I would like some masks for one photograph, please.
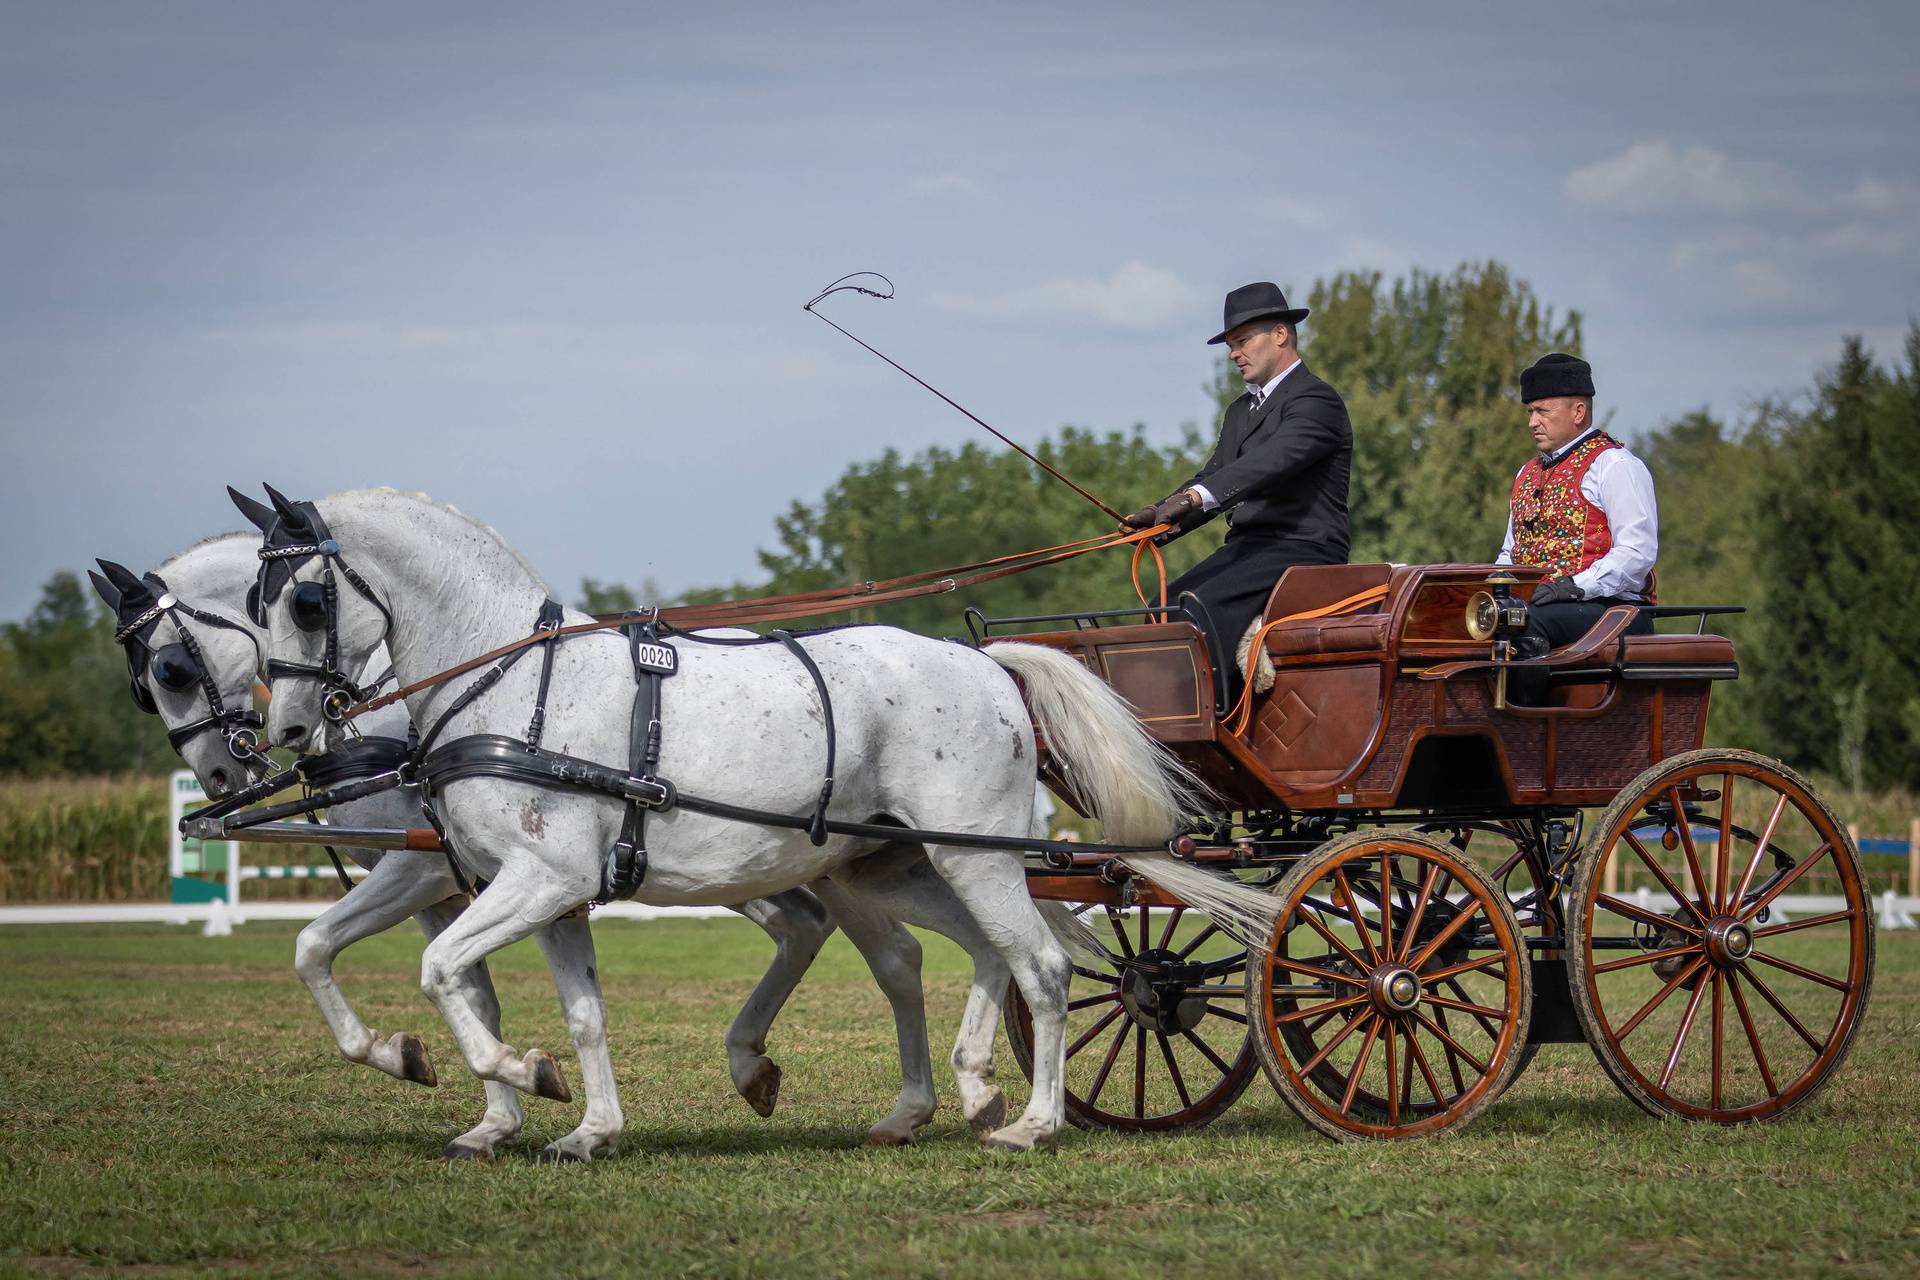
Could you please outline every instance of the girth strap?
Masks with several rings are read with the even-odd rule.
[[[808,833],[811,843],[817,847],[824,845],[829,835],[826,816],[834,785],[836,750],[836,736],[831,698],[822,674],[816,663],[789,631],[776,629],[769,634],[780,641],[802,664],[812,679],[821,703],[826,744],[826,762],[824,778]]]
[[[677,672],[677,652],[658,638],[658,610],[649,610],[625,629],[637,684],[630,720],[629,780],[653,784],[662,742],[660,711],[663,678]],[[628,898],[638,890],[646,874],[645,816],[649,805],[630,796],[619,837],[609,851],[603,871],[598,901]]]

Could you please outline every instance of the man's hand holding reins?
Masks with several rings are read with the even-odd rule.
[[[1124,518],[1121,527],[1131,529],[1142,529],[1161,524],[1174,524],[1184,517],[1201,508],[1202,502],[1190,488],[1176,493],[1158,503],[1141,509]]]

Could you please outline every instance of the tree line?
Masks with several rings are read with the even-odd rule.
[[[1724,621],[1742,656],[1742,680],[1717,690],[1711,735],[1870,787],[1920,783],[1920,388],[1920,325],[1891,364],[1881,362],[1855,337],[1801,395],[1761,403],[1733,421],[1694,409],[1629,442],[1654,471],[1661,515],[1660,593],[1664,602],[1745,604],[1750,612]],[[1498,262],[1386,280],[1377,272],[1343,272],[1312,287],[1302,355],[1346,398],[1354,425],[1353,560],[1489,561],[1500,546],[1512,477],[1531,446],[1516,393],[1518,370],[1547,350],[1581,351],[1580,313],[1558,313]],[[694,603],[882,578],[1090,537],[1109,523],[1066,488],[998,445],[972,444],[905,455],[891,448],[850,466],[815,500],[797,500],[776,518],[774,542],[758,554],[762,580],[694,590],[660,603]],[[0,628],[0,774],[170,768],[164,736],[129,704],[110,622],[75,574],[60,573],[28,619]],[[849,615],[938,635],[962,634],[965,606],[998,616],[1119,608],[1136,603],[1122,555],[1100,554],[971,588]],[[1122,432],[1067,425],[1031,446],[1037,455],[1123,511],[1165,495],[1194,473],[1214,435],[1189,425],[1173,443],[1155,442],[1141,426]],[[603,612],[658,598],[657,589],[583,580],[578,604]],[[1224,532],[1219,521],[1165,548],[1170,577],[1210,552]],[[1217,416],[1243,387],[1223,360],[1205,391]]]

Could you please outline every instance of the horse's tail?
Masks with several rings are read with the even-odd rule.
[[[1073,658],[1054,648],[1002,641],[985,647],[983,652],[1022,682],[1029,712],[1063,778],[1102,824],[1106,838],[1116,844],[1159,844],[1178,832],[1183,815],[1199,808],[1208,792],[1203,782],[1144,732],[1127,702]],[[1276,899],[1162,853],[1126,855],[1124,863],[1157,885],[1212,916],[1217,923],[1251,946],[1263,948],[1277,920]]]

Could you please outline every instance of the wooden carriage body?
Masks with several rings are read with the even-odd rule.
[[[1269,692],[1257,694],[1244,732],[1229,732],[1215,663],[1201,630],[1188,620],[1096,627],[1008,636],[1068,652],[1126,697],[1149,732],[1197,771],[1232,809],[1490,811],[1523,807],[1604,805],[1651,764],[1703,745],[1712,682],[1738,675],[1732,643],[1717,634],[1666,634],[1617,638],[1554,671],[1542,706],[1500,705],[1495,671],[1486,667],[1433,679],[1437,667],[1489,657],[1489,644],[1468,634],[1467,605],[1504,568],[1487,564],[1359,565],[1293,567],[1276,585],[1263,616],[1269,621],[1318,610],[1373,587],[1386,587],[1386,598],[1370,611],[1277,623],[1265,638],[1276,681]],[[1513,594],[1524,599],[1539,579],[1536,571],[1520,570]]]

